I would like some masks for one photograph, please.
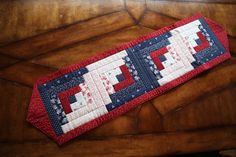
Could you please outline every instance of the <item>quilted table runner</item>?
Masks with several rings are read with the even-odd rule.
[[[190,79],[202,72],[222,62],[230,57],[226,32],[216,23],[200,15],[196,15],[177,22],[171,25],[146,35],[108,51],[88,59],[80,63],[69,66],[44,77],[39,79],[34,86],[31,100],[28,111],[27,120],[60,145],[73,138],[87,131],[92,129],[113,118],[124,113],[137,106]]]

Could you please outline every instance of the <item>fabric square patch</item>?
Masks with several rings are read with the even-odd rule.
[[[166,55],[160,55],[159,58],[160,61],[163,62],[167,60],[165,56]]]
[[[69,96],[69,103],[71,104],[75,102],[76,102],[76,100],[75,95],[71,95],[73,96]]]
[[[124,80],[125,80],[125,78],[123,74],[118,74],[120,75],[116,75],[116,77],[118,80],[120,82]]]

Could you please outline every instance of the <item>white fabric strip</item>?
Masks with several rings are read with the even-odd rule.
[[[107,113],[108,113],[108,112],[105,106],[102,106],[93,111],[88,113],[73,120],[68,123],[61,126],[64,133],[68,132],[84,124],[101,116]]]
[[[194,34],[195,34],[201,30],[196,26],[193,26],[193,27],[189,29],[184,31],[185,32],[178,32],[184,37],[188,37]]]
[[[97,69],[99,74],[102,74],[114,69],[120,66],[125,64],[124,60],[122,59],[118,59],[120,60],[117,60],[109,64],[103,66]]]
[[[195,61],[195,58],[193,57],[191,52],[188,48],[186,44],[186,40],[179,35],[179,36],[176,37],[179,39],[175,40],[179,43],[180,48],[182,49],[184,54],[187,58],[190,64],[191,63]],[[181,40],[183,41],[180,41]]]
[[[85,85],[86,83],[88,87],[95,102],[96,106],[95,108],[97,108],[101,106],[104,106],[105,105],[100,94],[98,88],[97,90],[96,84],[95,84],[91,75],[91,73],[87,73],[83,75],[85,81]]]
[[[112,93],[116,93],[115,92],[114,88],[111,82],[105,74],[102,74],[100,75],[104,86],[109,95],[114,94]]]
[[[182,26],[176,28],[170,31],[172,33],[173,32],[177,32],[175,31],[180,32],[184,32],[192,27],[194,27],[199,25],[202,23],[198,20],[196,20],[194,21],[189,23]]]
[[[103,101],[105,105],[106,105],[112,102],[109,95],[106,90],[101,79],[101,78],[98,73],[97,70],[93,70],[91,73],[91,75],[96,85],[100,95],[101,95]]]
[[[107,57],[103,59],[98,61],[99,62],[95,62],[86,66],[86,68],[90,71],[94,70],[106,65],[115,61],[121,59],[126,56],[127,56],[127,54],[126,50],[122,50],[124,51],[121,51],[113,55]]]
[[[67,119],[69,122],[75,119],[88,113],[89,113],[89,109],[88,106],[83,106],[85,107],[82,107],[79,109],[70,113],[66,114]]]

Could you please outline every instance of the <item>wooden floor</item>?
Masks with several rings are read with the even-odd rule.
[[[178,1],[162,0],[100,0],[76,1],[72,0],[64,1],[56,0],[48,1],[36,0],[32,1],[22,0],[18,1],[0,1],[0,108],[0,156],[100,156],[152,156],[182,154],[236,148],[236,42],[236,2],[232,0],[195,0],[182,0]],[[37,78],[70,64],[79,62],[93,55],[98,54],[113,47],[170,24],[180,19],[192,15],[198,12],[216,21],[226,29],[229,39],[232,58],[224,63],[176,88],[170,91],[95,129],[59,147],[39,131],[25,121],[33,84]]]

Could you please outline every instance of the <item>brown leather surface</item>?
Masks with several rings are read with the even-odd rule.
[[[87,156],[103,155],[108,156],[152,156],[218,150],[236,147],[236,61],[235,57],[236,25],[236,4],[232,1],[204,1],[200,0],[196,1],[180,2],[143,0],[109,1],[90,1],[86,2],[70,0],[66,2],[57,0],[49,2],[36,0],[32,2],[22,0],[21,2],[1,2],[0,9],[4,13],[0,15],[0,21],[6,21],[0,23],[0,43],[3,43],[0,47],[0,122],[1,126],[0,133],[0,153],[6,156],[24,156],[29,153],[33,156],[70,156],[74,155]],[[232,58],[224,63],[169,91],[161,96],[143,104],[136,108],[73,140],[60,148],[39,131],[25,121],[27,109],[34,83],[39,77],[57,70],[62,67],[78,62],[107,50],[157,29],[165,26],[185,17],[195,14],[197,11],[221,24],[227,31],[229,35],[230,47]]]

